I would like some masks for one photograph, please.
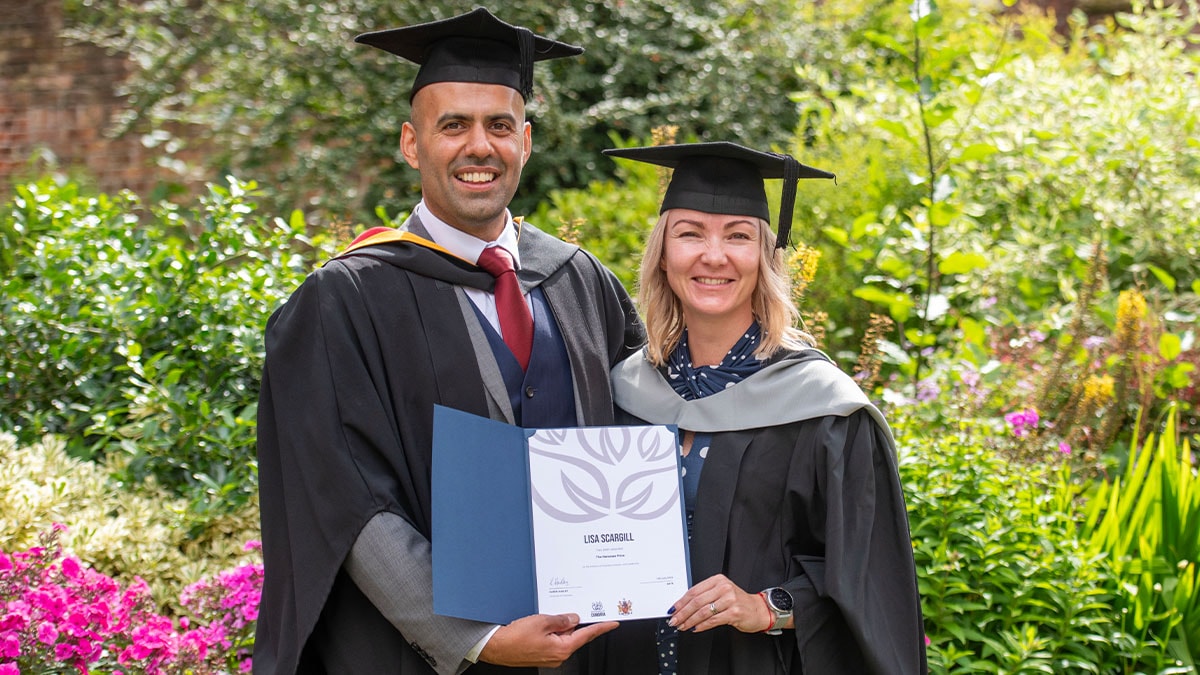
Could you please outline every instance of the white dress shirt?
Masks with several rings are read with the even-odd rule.
[[[461,258],[475,263],[484,249],[493,246],[501,246],[511,255],[516,271],[521,269],[520,258],[518,250],[518,227],[506,210],[508,222],[497,241],[487,242],[453,227],[438,218],[421,201],[413,208],[413,215],[417,215],[434,242]],[[464,287],[465,292],[474,305],[480,310],[497,333],[502,335],[494,294],[474,288]],[[524,294],[528,305],[528,294]]]

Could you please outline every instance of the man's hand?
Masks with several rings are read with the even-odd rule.
[[[498,629],[487,642],[480,655],[479,661],[510,667],[557,667],[578,649],[600,635],[618,627],[618,622],[605,622],[578,627],[579,616],[575,614],[549,615],[540,614],[524,617]]]

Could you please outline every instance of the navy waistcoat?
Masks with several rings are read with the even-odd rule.
[[[570,361],[562,335],[541,289],[535,287],[529,294],[534,324],[533,345],[528,369],[523,372],[518,362],[499,334],[476,308],[492,351],[496,359],[507,390],[517,425],[526,428],[553,428],[578,426]]]

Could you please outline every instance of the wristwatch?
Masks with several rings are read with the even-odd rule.
[[[769,635],[780,635],[783,628],[792,617],[793,613],[793,598],[788,590],[778,587],[764,589],[760,593],[773,617],[773,621],[770,627],[764,632]]]

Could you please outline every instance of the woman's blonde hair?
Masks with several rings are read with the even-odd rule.
[[[756,358],[767,359],[782,348],[801,349],[813,346],[813,340],[798,328],[799,312],[791,300],[791,280],[786,272],[784,251],[775,247],[776,237],[766,220],[756,219],[759,232],[760,258],[756,283],[751,297],[752,311],[762,330],[762,341],[755,353]],[[660,215],[646,242],[639,274],[638,299],[647,332],[647,350],[650,363],[661,367],[680,341],[685,327],[682,304],[669,285],[662,263],[664,257],[666,228],[671,209]]]

